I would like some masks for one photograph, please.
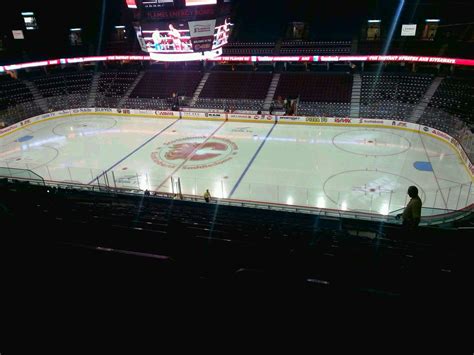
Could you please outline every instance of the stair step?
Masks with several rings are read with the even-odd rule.
[[[90,89],[87,101],[87,105],[88,107],[92,107],[95,106],[95,99],[97,92],[98,85],[99,81],[100,75],[97,71],[93,76],[91,85],[91,89]]]
[[[423,97],[418,104],[413,110],[412,113],[409,118],[410,122],[418,122],[427,107],[433,96],[437,90],[443,79],[444,78],[436,77],[433,81],[430,86],[426,91]]]
[[[350,117],[353,118],[358,118],[360,114],[361,89],[361,79],[360,74],[354,74],[351,94],[351,98]]]
[[[209,71],[208,73],[207,71],[203,76],[194,93],[192,99],[190,103],[190,106],[194,106],[194,105],[198,99],[200,94],[202,91],[210,75]]]
[[[269,110],[271,104],[277,88],[278,86],[279,81],[280,77],[280,73],[274,73],[270,84],[267,93],[263,106],[263,110]]]

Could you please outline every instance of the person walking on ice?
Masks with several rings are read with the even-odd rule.
[[[207,203],[209,203],[211,198],[211,195],[208,189],[206,189],[206,192],[204,194],[204,198]]]

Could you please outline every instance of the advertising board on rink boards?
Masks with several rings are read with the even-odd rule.
[[[155,112],[154,110],[154,115],[160,117],[167,118],[171,118],[175,117],[179,118],[180,116],[180,112],[172,111],[160,110],[156,110]]]
[[[19,127],[19,123],[18,123],[11,125],[4,128],[0,129],[0,136],[1,136],[10,132],[18,128]]]
[[[245,121],[251,121],[256,122],[254,121],[263,122],[267,122],[272,123],[270,122],[275,122],[276,118],[276,116],[270,115],[247,114],[228,114],[227,116],[230,121],[234,120]]]
[[[292,122],[301,123],[299,122],[310,124],[337,124],[335,125],[343,124],[345,125],[359,123],[359,119],[343,118],[324,117],[308,116],[279,116],[277,121],[284,123],[294,123]]]
[[[137,115],[154,115],[155,113],[155,111],[153,110],[135,109],[131,109],[129,110],[128,110],[130,114]],[[127,114],[126,110],[122,109],[122,114]],[[119,110],[118,108],[117,111]]]
[[[223,113],[209,112],[210,113],[205,113],[203,114],[204,118],[209,119],[224,119],[224,121],[227,117],[227,114]]]
[[[227,116],[227,114],[222,112],[223,113],[217,112],[204,112],[185,111],[181,112],[180,113],[180,117],[184,119],[198,119],[200,118],[206,120],[226,120]]]
[[[186,112],[181,112],[181,117],[185,119],[187,119],[206,118],[206,117],[204,112],[198,112],[188,111]]]
[[[306,117],[294,116],[278,116],[278,121],[283,123],[284,122],[306,122]]]
[[[70,113],[69,110],[63,110],[63,111],[47,113],[37,116],[34,117],[30,119],[31,121],[36,122],[42,121],[56,116],[62,115],[66,115]],[[58,112],[63,112],[65,113],[60,113]]]
[[[305,120],[303,121],[310,123],[328,123],[328,118],[326,117],[313,117],[307,116],[309,117],[304,117]]]
[[[96,113],[112,113],[116,112],[116,109],[110,108],[103,108],[97,107],[92,110]]]
[[[340,118],[332,117],[304,116],[278,116],[278,121],[282,123],[291,123],[295,122],[299,123],[301,122],[309,124],[322,124],[351,125],[380,126],[380,125],[396,127],[412,128],[413,129],[418,130],[418,126],[411,123],[399,121],[378,119],[374,119],[339,117]]]
[[[279,122],[286,123],[300,122],[310,124],[347,124],[358,123],[358,120],[347,118],[320,117],[312,116],[279,116],[278,119]]]

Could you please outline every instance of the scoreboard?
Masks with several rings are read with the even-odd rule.
[[[229,0],[126,0],[127,6],[134,11],[135,19],[134,26],[142,51],[147,52],[153,60],[166,61],[183,61],[200,60],[216,58],[222,54],[222,48],[228,41],[232,24],[230,20],[230,5]]]
[[[186,6],[191,6],[208,5],[215,5],[217,4],[217,0],[185,0],[186,2]]]
[[[133,8],[157,8],[170,6],[173,7],[200,6],[205,5],[218,5],[222,3],[228,3],[232,0],[125,0],[128,7]]]

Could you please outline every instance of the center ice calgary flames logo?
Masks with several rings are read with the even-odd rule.
[[[182,164],[182,169],[203,169],[221,164],[231,160],[233,156],[237,154],[238,148],[235,143],[227,139],[214,137],[209,139],[205,136],[199,137],[183,138],[166,143],[153,151],[151,157],[154,162],[165,167],[173,168]]]
[[[226,144],[214,142],[207,142],[203,144],[195,143],[181,143],[173,145],[172,150],[165,154],[165,158],[169,160],[177,160],[181,159],[184,160],[189,157],[189,161],[199,161],[206,160],[218,157],[227,150],[228,146]]]

